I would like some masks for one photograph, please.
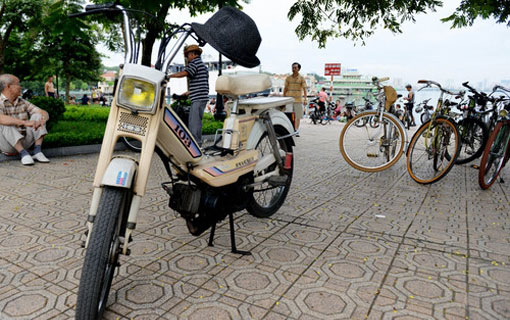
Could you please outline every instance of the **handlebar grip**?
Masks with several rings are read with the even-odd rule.
[[[378,78],[379,83],[380,82],[383,82],[388,80],[391,78],[387,77],[381,77],[383,78]]]
[[[427,80],[418,80],[417,84],[418,83],[421,84],[430,82]]]
[[[111,2],[103,4],[92,4],[88,5],[85,7],[85,11],[87,12],[95,10],[109,9],[114,7],[115,5],[115,3]]]

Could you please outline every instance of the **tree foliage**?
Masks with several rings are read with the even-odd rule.
[[[134,19],[139,22],[141,27],[142,57],[142,64],[150,66],[153,45],[157,39],[161,38],[165,30],[172,25],[171,17],[168,17],[170,21],[166,21],[170,9],[188,10],[192,16],[217,10],[219,6],[226,5],[240,7],[239,0],[147,0],[143,1],[133,0],[121,0],[120,4],[127,8],[145,12],[150,15],[135,11],[131,13]],[[104,19],[99,21],[101,21],[106,30],[106,39],[111,50],[119,50],[120,38],[118,24],[120,20],[113,21]],[[94,0],[93,3],[104,3],[109,2],[112,0]]]
[[[29,32],[32,27],[39,23],[41,16],[41,10],[47,1],[41,0],[1,0],[0,3],[0,73],[4,73],[5,56],[5,52],[8,46],[12,34],[16,32],[23,33]]]
[[[83,1],[79,0],[56,0],[49,8],[48,13],[43,20],[43,26],[41,46],[39,57],[48,62],[48,68],[54,72],[47,75],[60,74],[64,78],[65,84],[66,96],[68,99],[71,80],[78,79],[85,81],[98,81],[101,69],[101,65],[100,54],[96,51],[95,46],[97,39],[94,35],[93,26],[80,19],[69,19],[68,13],[77,11],[80,8]]]
[[[328,38],[342,37],[356,41],[365,39],[373,34],[377,28],[384,28],[396,33],[402,33],[401,26],[406,21],[414,21],[417,14],[435,10],[443,5],[442,0],[387,0],[383,1],[377,0],[298,0],[289,8],[288,17],[291,21],[300,16],[301,20],[295,31],[300,40],[310,36],[312,40],[317,41],[320,47],[325,47]],[[462,27],[472,25],[475,19],[480,18],[484,19],[495,18],[498,23],[506,23],[510,27],[510,2],[506,0],[461,0],[460,4],[452,15],[441,20],[452,23],[452,28]]]

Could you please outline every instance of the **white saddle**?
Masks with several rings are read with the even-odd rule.
[[[216,92],[224,95],[233,96],[238,96],[245,95],[251,93],[263,91],[268,89],[272,87],[271,81],[268,75],[262,74],[256,74],[252,75],[241,75],[229,76],[223,75],[219,77],[216,82]]]

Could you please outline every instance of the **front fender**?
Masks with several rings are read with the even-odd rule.
[[[276,130],[277,133],[284,134],[290,134],[295,132],[293,125],[286,115],[284,113],[277,110],[272,109],[267,111],[269,114],[274,127],[281,127],[287,131],[286,133],[280,132]],[[247,149],[254,149],[262,136],[266,130],[266,128],[262,120],[260,120],[255,122],[254,126],[253,126],[249,137],[247,143]],[[292,137],[288,137],[291,145],[293,146],[295,145]]]
[[[117,157],[112,159],[107,168],[103,177],[101,184],[103,186],[111,186],[125,188],[130,189],[132,185],[138,166],[134,159],[121,157]]]

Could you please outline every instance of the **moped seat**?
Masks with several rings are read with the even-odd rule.
[[[231,96],[239,96],[262,91],[269,89],[272,85],[269,76],[264,74],[254,74],[252,75],[237,75],[231,76],[223,75],[219,77],[216,82],[216,91],[221,94]]]

